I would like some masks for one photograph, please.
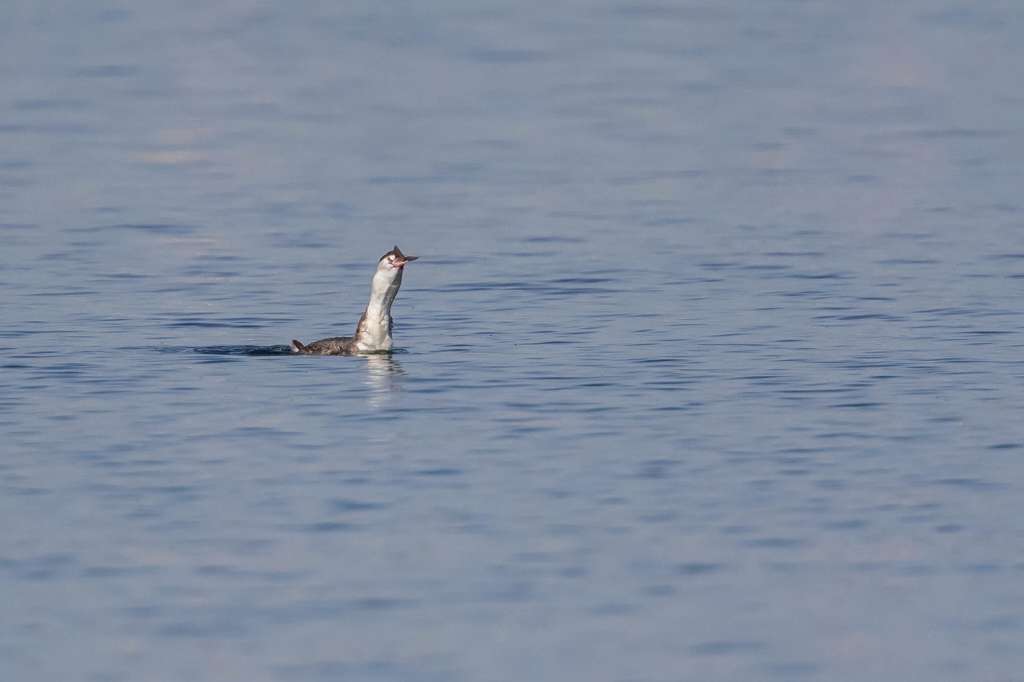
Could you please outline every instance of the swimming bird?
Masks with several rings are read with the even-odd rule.
[[[361,353],[386,352],[391,350],[393,322],[391,308],[401,285],[404,266],[419,257],[404,255],[397,245],[381,257],[371,283],[370,299],[358,322],[354,337],[332,337],[305,344],[297,340],[291,340],[291,350],[297,353],[331,355],[351,355]]]

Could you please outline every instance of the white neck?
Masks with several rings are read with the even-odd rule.
[[[390,350],[392,346],[391,327],[392,322],[390,311],[401,284],[402,274],[400,270],[396,273],[378,270],[372,279],[370,298],[356,331],[355,340],[357,347],[364,351],[373,351]]]

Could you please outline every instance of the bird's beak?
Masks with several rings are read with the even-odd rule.
[[[419,259],[417,256],[402,256],[401,258],[396,260],[395,263],[398,267],[402,267],[409,262]]]

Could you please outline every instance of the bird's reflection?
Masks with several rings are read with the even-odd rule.
[[[368,389],[369,405],[374,408],[380,408],[386,405],[394,394],[400,389],[401,377],[406,374],[400,363],[389,353],[387,354],[369,354],[364,356],[366,362],[367,372],[364,383]]]

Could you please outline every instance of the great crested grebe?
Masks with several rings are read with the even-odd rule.
[[[293,339],[291,345],[292,351],[298,353],[328,355],[349,355],[367,352],[385,352],[391,350],[393,321],[391,314],[391,308],[401,285],[404,266],[419,257],[404,255],[396,244],[393,249],[380,258],[376,271],[372,279],[370,299],[358,323],[354,337],[332,337],[305,344]]]

